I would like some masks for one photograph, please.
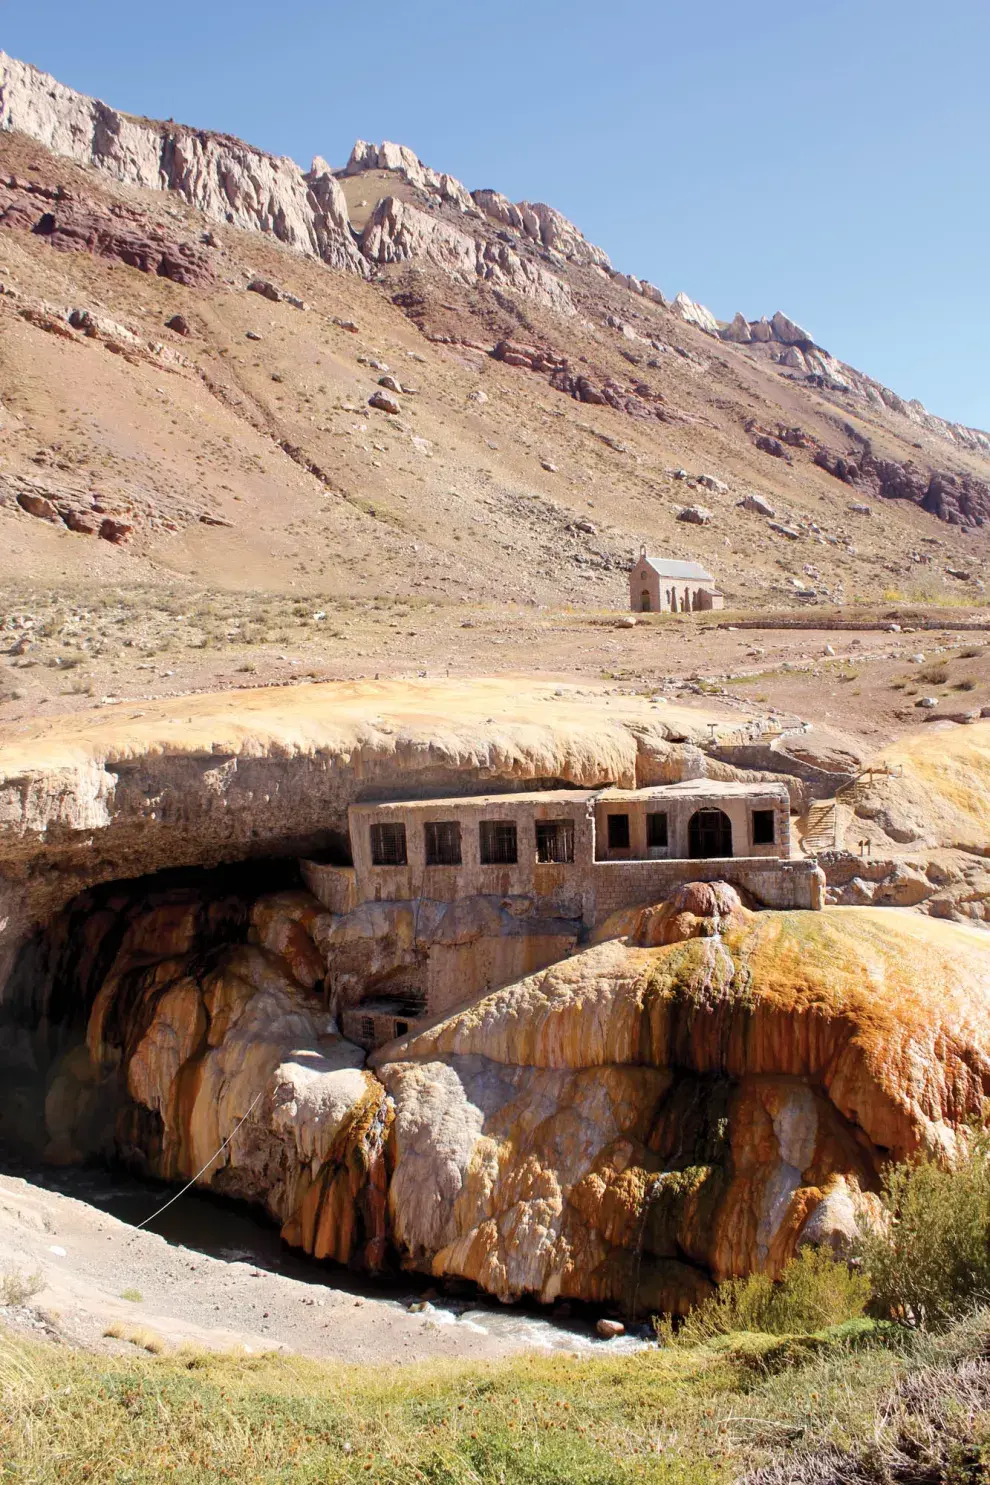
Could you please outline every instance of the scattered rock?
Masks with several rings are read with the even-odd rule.
[[[558,468],[555,464],[548,460],[541,460],[541,466],[545,471],[553,473],[558,472]]]
[[[487,403],[489,399],[487,394],[482,389],[477,389],[468,394],[468,399],[476,403],[481,404]]]
[[[793,528],[782,524],[776,521],[769,521],[769,528],[791,540],[798,540],[801,533]]]
[[[350,333],[358,334],[358,327],[356,323],[351,320],[347,320],[335,316],[330,319],[334,325]]]
[[[189,336],[191,332],[189,324],[183,315],[179,314],[174,314],[166,323],[166,327],[175,333],[185,337]]]
[[[252,330],[248,330],[246,333],[246,339],[256,342],[261,342],[263,338],[261,334]]]
[[[682,509],[678,514],[676,519],[683,522],[700,525],[710,524],[714,513],[703,506],[690,506]]]
[[[260,278],[249,281],[246,291],[256,293],[274,303],[279,302],[282,296],[277,288],[269,281]]]
[[[766,434],[759,434],[755,440],[755,445],[758,449],[787,462],[791,462],[791,458],[779,439]]]
[[[963,711],[952,711],[940,712],[937,717],[933,715],[928,716],[925,721],[949,721],[963,726],[977,722],[980,718],[980,712],[977,708]]]
[[[386,374],[379,377],[378,381],[378,385],[392,392],[399,393],[404,390],[397,379],[392,374]]]
[[[775,516],[775,510],[765,498],[755,493],[750,493],[737,502],[738,506],[747,511],[771,518]]]
[[[937,707],[939,703],[937,697],[919,697],[915,703],[915,707],[929,710]]]
[[[399,415],[401,411],[400,405],[392,398],[386,396],[384,392],[380,391],[373,394],[368,400],[369,406],[393,415]]]
[[[709,474],[701,474],[696,477],[695,483],[715,493],[722,494],[728,494],[729,487],[725,482],[714,476]]]
[[[960,581],[970,582],[972,578],[972,574],[968,571],[955,568],[947,567],[946,572],[947,576],[951,577]]]
[[[602,1340],[609,1340],[623,1336],[625,1332],[625,1325],[616,1320],[601,1318],[596,1323],[596,1333]]]
[[[54,504],[44,496],[27,492],[20,492],[16,497],[18,505],[29,514],[49,521],[58,525],[60,518],[58,512]]]
[[[848,508],[851,513],[867,516],[872,516],[872,509],[868,504],[860,503],[853,503]]]

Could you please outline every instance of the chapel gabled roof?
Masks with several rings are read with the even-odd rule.
[[[699,580],[714,585],[714,577],[697,562],[670,560],[644,555],[639,558],[639,562],[649,565],[657,575],[664,578]]]

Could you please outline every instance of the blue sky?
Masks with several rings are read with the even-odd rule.
[[[720,317],[788,312],[831,351],[944,416],[990,428],[990,293],[988,287],[990,96],[990,9],[985,0],[652,0],[567,0],[504,0],[496,6],[433,0],[382,0],[375,6],[292,0],[274,6],[255,0],[173,0],[165,9],[112,0],[0,0],[0,47],[125,110],[227,131],[307,165],[315,152],[342,165],[355,137],[398,140],[472,187],[494,186],[513,198],[544,199],[572,218],[622,268],[705,302]]]

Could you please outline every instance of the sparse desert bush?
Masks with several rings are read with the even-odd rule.
[[[803,1248],[790,1263],[777,1283],[762,1272],[721,1284],[715,1294],[690,1313],[676,1332],[668,1321],[660,1321],[656,1327],[660,1340],[693,1346],[733,1332],[754,1332],[775,1335],[788,1335],[815,1332],[863,1317],[870,1299],[870,1279],[837,1259],[826,1249]]]
[[[871,1277],[875,1311],[921,1329],[939,1326],[990,1300],[990,1133],[982,1130],[974,1134],[967,1157],[951,1168],[928,1154],[887,1168],[881,1198],[887,1220],[865,1234],[861,1244],[861,1258]]]
[[[965,677],[954,683],[953,689],[964,692],[970,692],[976,689],[977,681],[971,677]]]
[[[44,1287],[44,1281],[40,1272],[27,1273],[17,1268],[9,1267],[0,1273],[0,1305],[14,1307],[23,1305]]]
[[[924,684],[936,686],[946,684],[949,679],[948,670],[942,665],[932,665],[919,672],[916,679]]]
[[[115,1322],[104,1329],[103,1334],[105,1338],[119,1339],[142,1349],[153,1355],[161,1355],[165,1348],[162,1338],[150,1328],[141,1326],[136,1327],[119,1322]]]

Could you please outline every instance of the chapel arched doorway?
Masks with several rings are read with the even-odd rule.
[[[689,821],[689,855],[691,859],[726,858],[733,856],[731,822],[723,811],[716,809],[703,809],[696,812]]]

